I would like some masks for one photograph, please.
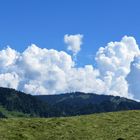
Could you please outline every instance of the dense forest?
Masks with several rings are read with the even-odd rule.
[[[56,95],[45,95],[33,96],[19,91],[13,90],[15,89],[3,88],[1,86],[0,91],[0,117],[13,117],[11,116],[18,117],[52,117],[69,116],[73,116],[80,115],[97,113],[106,112],[111,112],[123,110],[139,110],[140,108],[140,103],[132,100],[116,96],[99,95],[91,93],[81,93],[83,92],[68,93]]]

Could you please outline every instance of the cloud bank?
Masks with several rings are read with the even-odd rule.
[[[140,90],[139,86],[140,72],[140,51],[135,39],[132,37],[124,36],[120,42],[112,42],[108,43],[105,47],[101,47],[96,54],[96,58],[95,58],[97,65],[96,69],[93,65],[86,65],[83,67],[77,67],[71,55],[63,51],[56,51],[58,50],[43,48],[45,49],[40,48],[34,44],[33,44],[21,53],[9,47],[5,49],[0,51],[0,86],[12,88],[20,90],[34,95],[39,94],[56,94],[68,92],[78,91],[87,92],[91,92],[99,94],[116,95],[131,98],[140,99]],[[83,35],[78,34],[78,35],[64,35],[64,41],[68,46],[68,50],[72,50],[74,56],[80,51],[82,42]]]
[[[105,93],[111,95],[109,94],[132,98],[133,96],[132,92],[128,92],[129,84],[130,84],[129,81],[126,80],[126,78],[130,71],[130,66],[134,59],[134,57],[136,57],[140,54],[138,46],[134,38],[132,37],[130,37],[124,36],[120,42],[112,42],[108,43],[106,47],[102,48],[102,46],[97,53],[96,58],[97,63],[101,78],[105,83],[106,85],[106,89]]]

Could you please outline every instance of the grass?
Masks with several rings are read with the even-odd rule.
[[[0,112],[2,112],[4,116],[8,117],[7,118],[20,117],[29,117],[29,114],[25,114],[21,112],[12,111],[8,111],[8,110],[1,106],[0,107]]]
[[[110,113],[105,113],[90,115],[72,117],[52,118],[47,119],[43,118],[18,118],[0,119],[0,140],[139,140],[140,138],[140,111],[124,111],[120,112]]]

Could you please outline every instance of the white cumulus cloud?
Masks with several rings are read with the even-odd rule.
[[[72,51],[73,55],[76,55],[81,49],[83,35],[79,34],[74,35],[70,35],[66,34],[64,37],[64,42],[68,45],[67,49],[71,51]]]
[[[130,93],[133,93],[135,99],[139,99],[140,101],[140,56],[136,56],[134,60],[131,64],[131,68],[130,72],[127,76],[127,79],[126,77],[129,87],[128,89]]]
[[[13,72],[11,73],[0,74],[0,85],[1,87],[5,87],[17,89],[19,81],[19,78],[17,74]]]
[[[117,95],[131,98],[133,96],[131,92],[128,91],[128,84],[126,80],[126,77],[130,71],[130,67],[131,63],[134,59],[135,56],[139,55],[139,49],[137,44],[134,38],[132,37],[130,37],[124,36],[120,42],[112,42],[108,43],[106,47],[101,47],[97,53],[96,58],[98,68],[101,74],[100,76],[103,81],[105,81],[106,86],[106,90],[105,93],[108,94]]]
[[[1,70],[0,73],[0,86],[5,87],[9,87],[24,91],[24,92],[34,94],[54,94],[67,92],[78,91],[91,92],[102,93],[104,89],[104,83],[98,78],[99,74],[99,71],[94,69],[92,65],[88,65],[82,68],[77,68],[75,67],[75,63],[72,59],[70,55],[63,51],[59,51],[51,49],[49,50],[45,48],[44,49],[40,48],[33,44],[27,48],[24,52],[20,53],[8,47],[7,49],[0,51],[0,54],[5,54],[0,59]]]
[[[75,91],[79,91],[95,93],[100,94],[115,95],[132,98],[140,98],[140,90],[138,81],[140,77],[140,52],[136,40],[132,37],[124,36],[120,42],[112,42],[108,43],[105,47],[101,47],[96,54],[96,58],[95,58],[97,65],[96,69],[93,65],[86,65],[82,67],[76,67],[75,62],[70,55],[63,51],[58,51],[53,49],[41,48],[33,44],[26,49],[21,53],[9,47],[0,51],[0,86],[14,88],[34,95],[39,94],[56,94],[70,92]],[[68,49],[72,51],[75,56],[80,50],[82,42],[82,35],[78,34],[79,35],[65,35],[64,39],[66,44],[68,44]]]

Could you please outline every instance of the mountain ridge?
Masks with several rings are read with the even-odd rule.
[[[101,95],[90,93],[77,92],[55,95],[41,95],[35,96],[27,94],[24,93],[13,89],[5,88],[0,87],[0,117],[52,117],[59,117],[74,116],[81,115],[98,113],[105,112],[112,112],[124,110],[140,110],[140,104],[139,102],[117,96],[107,95]]]
[[[108,95],[101,95],[90,93],[75,92],[73,93],[62,94],[56,95],[43,95],[37,96],[35,97],[39,99],[42,101],[48,103],[46,104],[53,106],[51,107],[56,109],[60,114],[58,115],[67,116],[71,116],[80,115],[97,113],[106,112],[110,112],[124,110],[139,110],[140,108],[140,103],[136,101],[131,100],[123,97]]]

